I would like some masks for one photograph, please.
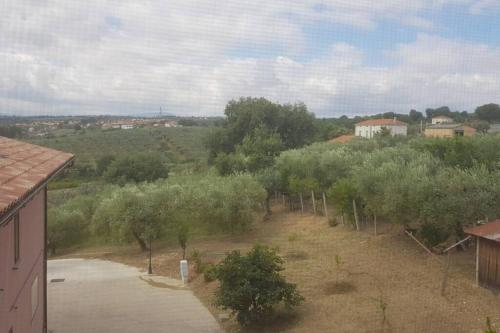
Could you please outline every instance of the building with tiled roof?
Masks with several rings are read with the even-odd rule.
[[[434,125],[443,124],[453,123],[454,121],[453,119],[447,116],[441,115],[437,115],[439,116],[432,117],[431,123]]]
[[[46,284],[47,274],[46,268],[47,220],[47,183],[73,163],[74,155],[6,138],[0,136],[0,332],[47,332]]]
[[[407,124],[394,118],[395,119],[371,119],[359,122],[355,126],[355,136],[367,138],[371,139],[377,134],[381,132],[383,128],[388,129],[392,136],[400,135],[403,136],[407,136]]]

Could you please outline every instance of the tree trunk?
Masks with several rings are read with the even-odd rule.
[[[377,233],[377,217],[375,213],[374,215],[374,234],[376,237]]]
[[[302,215],[304,212],[304,210],[303,197],[301,192],[299,195],[300,198],[301,210]]]
[[[269,194],[266,198],[265,204],[266,212],[266,216],[268,216],[272,214],[271,205],[270,203],[271,199],[271,195]]]
[[[315,198],[314,191],[311,191],[312,200],[313,210],[314,215],[316,215],[316,207]]]
[[[144,252],[148,250],[148,248],[144,240],[140,238],[140,237],[134,230],[132,233],[134,237],[138,243],[142,252]]]
[[[357,211],[356,202],[357,201],[353,200],[353,207],[355,220],[356,226],[356,230],[358,231],[360,230],[359,225],[359,221]]]
[[[287,206],[285,204],[285,195],[286,194],[282,193],[282,203],[283,207]]]
[[[324,191],[322,194],[323,198],[324,210],[324,214],[328,221],[328,212],[327,208],[326,195]]]

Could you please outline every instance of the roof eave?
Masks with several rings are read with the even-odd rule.
[[[56,177],[65,169],[73,165],[75,158],[73,154],[68,160],[55,170],[46,178],[41,183],[37,185],[31,190],[29,192],[25,197],[20,200],[5,212],[0,218],[0,227],[12,218],[15,214],[18,211],[38,193],[40,189],[44,188],[51,181]]]

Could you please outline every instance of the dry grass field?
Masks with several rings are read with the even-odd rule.
[[[306,300],[292,315],[281,311],[274,325],[242,330],[232,318],[222,323],[227,332],[438,332],[445,333],[471,332],[484,333],[486,317],[490,317],[493,323],[500,327],[500,297],[491,291],[474,286],[474,250],[453,253],[447,289],[444,296],[439,293],[445,264],[445,257],[430,256],[408,237],[402,235],[397,227],[388,225],[379,226],[380,235],[374,236],[369,229],[357,232],[345,226],[330,227],[324,218],[308,214],[290,213],[274,206],[275,212],[271,219],[258,223],[252,231],[237,237],[217,237],[191,240],[188,246],[201,252],[205,262],[217,262],[229,251],[236,249],[244,251],[256,243],[266,244],[277,248],[286,261],[284,273],[290,281],[295,283]],[[157,245],[153,259],[155,274],[178,277],[179,248]],[[90,256],[113,260],[140,267],[146,268],[147,259],[133,247],[100,249],[98,253],[79,253],[78,256]],[[224,311],[213,307],[213,294],[217,287],[217,282],[205,283],[202,275],[196,276],[193,269],[190,286],[198,297],[206,304],[216,317]],[[337,264],[336,255],[342,263]]]

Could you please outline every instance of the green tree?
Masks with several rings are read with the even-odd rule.
[[[157,237],[161,230],[161,225],[159,217],[151,202],[147,197],[142,189],[136,186],[130,185],[126,187],[117,189],[107,198],[102,201],[97,208],[92,221],[95,234],[102,236],[108,239],[120,242],[128,242],[135,240],[143,252],[148,249],[147,242]]]
[[[178,242],[182,250],[182,259],[186,259],[186,252],[187,244],[189,237],[189,228],[187,223],[181,223],[178,225],[177,236]]]
[[[283,144],[280,135],[275,131],[270,131],[265,128],[261,127],[244,138],[242,144],[236,149],[246,157],[246,168],[251,172],[255,172],[261,169],[272,166],[274,164],[274,160],[283,149]]]
[[[275,168],[268,168],[261,170],[255,175],[256,180],[261,184],[266,191],[266,213],[268,216],[272,214],[270,201],[273,194],[281,188],[280,178],[279,174]]]
[[[477,107],[475,111],[475,114],[478,119],[490,122],[500,122],[500,105],[491,103],[492,104],[488,104]]]
[[[53,256],[56,254],[57,249],[74,245],[81,241],[84,235],[86,224],[84,215],[79,210],[71,210],[64,208],[51,208],[48,213],[47,246]]]
[[[271,102],[263,98],[242,98],[237,101],[233,100],[228,103],[225,110],[226,118],[221,127],[214,131],[207,140],[207,146],[209,150],[209,161],[214,161],[217,155],[221,153],[233,153],[241,144],[255,153],[255,148],[260,147],[259,156],[274,155],[277,148],[296,148],[311,142],[315,134],[314,115],[308,112],[307,108],[304,104],[284,105]],[[247,142],[243,143],[246,138]]]
[[[96,162],[96,174],[99,176],[103,176],[106,171],[111,164],[117,159],[114,155],[106,154],[98,159]]]
[[[239,323],[245,325],[256,323],[269,318],[273,312],[274,306],[282,302],[289,308],[299,305],[304,299],[297,290],[296,285],[287,282],[280,273],[283,269],[283,261],[273,249],[257,245],[246,255],[242,255],[238,250],[230,253],[217,268],[216,272],[217,278],[220,282],[220,286],[216,293],[216,304],[225,309],[230,309],[234,312]]]
[[[123,185],[130,182],[151,182],[158,179],[168,177],[168,169],[162,159],[158,154],[148,153],[138,153],[136,154],[123,156],[110,163],[104,175],[107,182]]]

